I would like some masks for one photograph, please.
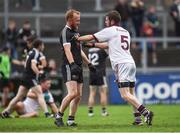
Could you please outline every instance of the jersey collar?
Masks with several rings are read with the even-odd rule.
[[[64,26],[70,29],[72,28],[68,26],[68,25]]]

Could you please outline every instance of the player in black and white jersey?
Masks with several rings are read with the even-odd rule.
[[[89,108],[88,112],[88,116],[93,116],[94,114],[93,108],[95,101],[96,91],[97,87],[99,89],[100,97],[100,101],[102,108],[101,116],[108,116],[108,113],[106,109],[107,103],[107,90],[106,73],[106,59],[108,56],[107,52],[105,50],[98,48],[90,48],[88,54],[89,59],[94,66],[95,66],[96,70],[96,72],[91,72],[90,70],[89,77],[89,89],[90,89],[89,93],[88,108]]]
[[[23,71],[23,76],[21,84],[19,87],[17,94],[11,101],[6,109],[1,113],[1,117],[6,118],[10,115],[12,110],[18,101],[22,100],[26,95],[28,91],[28,89],[31,89],[37,96],[38,101],[46,116],[49,115],[46,103],[44,99],[43,94],[41,88],[41,87],[38,82],[39,82],[38,80],[42,77],[42,73],[37,66],[41,64],[41,60],[45,58],[45,57],[41,55],[41,53],[44,49],[44,43],[40,40],[38,40],[38,39],[33,42],[33,47],[34,47],[29,53],[26,59],[24,73]]]
[[[69,105],[70,107],[69,115],[68,119],[67,124],[69,126],[78,126],[75,122],[75,116],[81,98],[82,92],[83,78],[82,61],[84,61],[89,67],[90,71],[95,71],[95,69],[88,59],[85,54],[82,50],[81,45],[76,39],[75,36],[79,34],[78,33],[77,30],[80,23],[80,12],[72,9],[71,9],[67,11],[65,16],[66,20],[66,25],[63,29],[60,36],[60,44],[62,49],[63,55],[62,72],[63,78],[67,88],[68,93],[64,98],[62,101],[59,111],[55,116],[56,120],[55,119],[55,124],[60,127],[64,125],[63,120],[63,116],[64,112]]]

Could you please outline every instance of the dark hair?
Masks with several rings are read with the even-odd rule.
[[[35,35],[32,35],[28,37],[27,40],[27,41],[31,43],[32,42],[37,38]]]
[[[121,19],[121,17],[119,13],[117,11],[113,10],[109,12],[108,12],[106,16],[108,17],[110,21],[113,20],[116,24],[120,23]]]
[[[30,21],[29,20],[25,20],[23,24],[30,24]]]
[[[33,43],[33,47],[35,48],[39,48],[39,45],[40,47],[43,43],[42,40],[38,39],[36,39]]]

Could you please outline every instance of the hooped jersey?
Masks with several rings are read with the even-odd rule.
[[[108,42],[109,51],[109,55],[111,62],[112,66],[113,66],[120,63],[134,63],[134,59],[133,59],[131,54],[130,51],[130,35],[128,31],[121,27],[117,26],[113,26],[105,28],[104,29],[94,34],[95,39],[99,42]]]

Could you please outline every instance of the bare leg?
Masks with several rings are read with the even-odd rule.
[[[95,86],[90,85],[89,88],[90,86],[89,96],[88,105],[89,107],[93,107],[95,103],[96,90]]]
[[[8,103],[8,99],[9,91],[9,86],[8,88],[7,86],[3,88],[2,101],[2,107],[6,107]]]
[[[18,101],[22,100],[26,95],[28,90],[23,86],[20,86],[18,90],[18,92],[16,96],[11,100],[8,106],[3,112],[7,111],[7,112],[11,113],[11,110],[14,108]]]
[[[77,91],[77,82],[75,81],[70,81],[66,83],[66,88],[67,86],[68,93],[64,99],[63,98],[62,103],[59,110],[61,113],[64,113],[65,110],[69,105],[72,100],[73,99],[77,96],[78,92]]]
[[[98,88],[100,88],[99,92],[100,94],[100,102],[102,107],[106,107],[107,105],[107,87],[105,86],[101,86]]]
[[[142,125],[143,124],[142,121],[140,112],[133,106],[131,107],[133,107],[133,111],[134,119],[135,119],[133,123],[133,125]],[[135,93],[134,88],[130,88],[130,93],[136,97]]]
[[[106,109],[107,103],[107,86],[105,85],[99,87],[100,98],[100,102],[102,107],[102,111],[101,115],[104,116],[108,116],[109,115]]]
[[[137,109],[141,104],[140,103],[136,97],[130,93],[130,92],[129,88],[123,87],[125,88],[119,88],[120,93],[122,98],[126,101],[128,102]]]
[[[37,96],[37,98],[38,102],[45,113],[49,112],[48,111],[48,109],[46,103],[44,99],[43,93],[40,85],[38,85],[34,87],[33,86],[32,90]]]
[[[77,111],[78,106],[80,102],[82,94],[82,88],[83,84],[81,83],[80,85],[78,82],[77,87],[77,96],[71,101],[70,105],[70,109],[69,116],[75,116],[75,115]]]

